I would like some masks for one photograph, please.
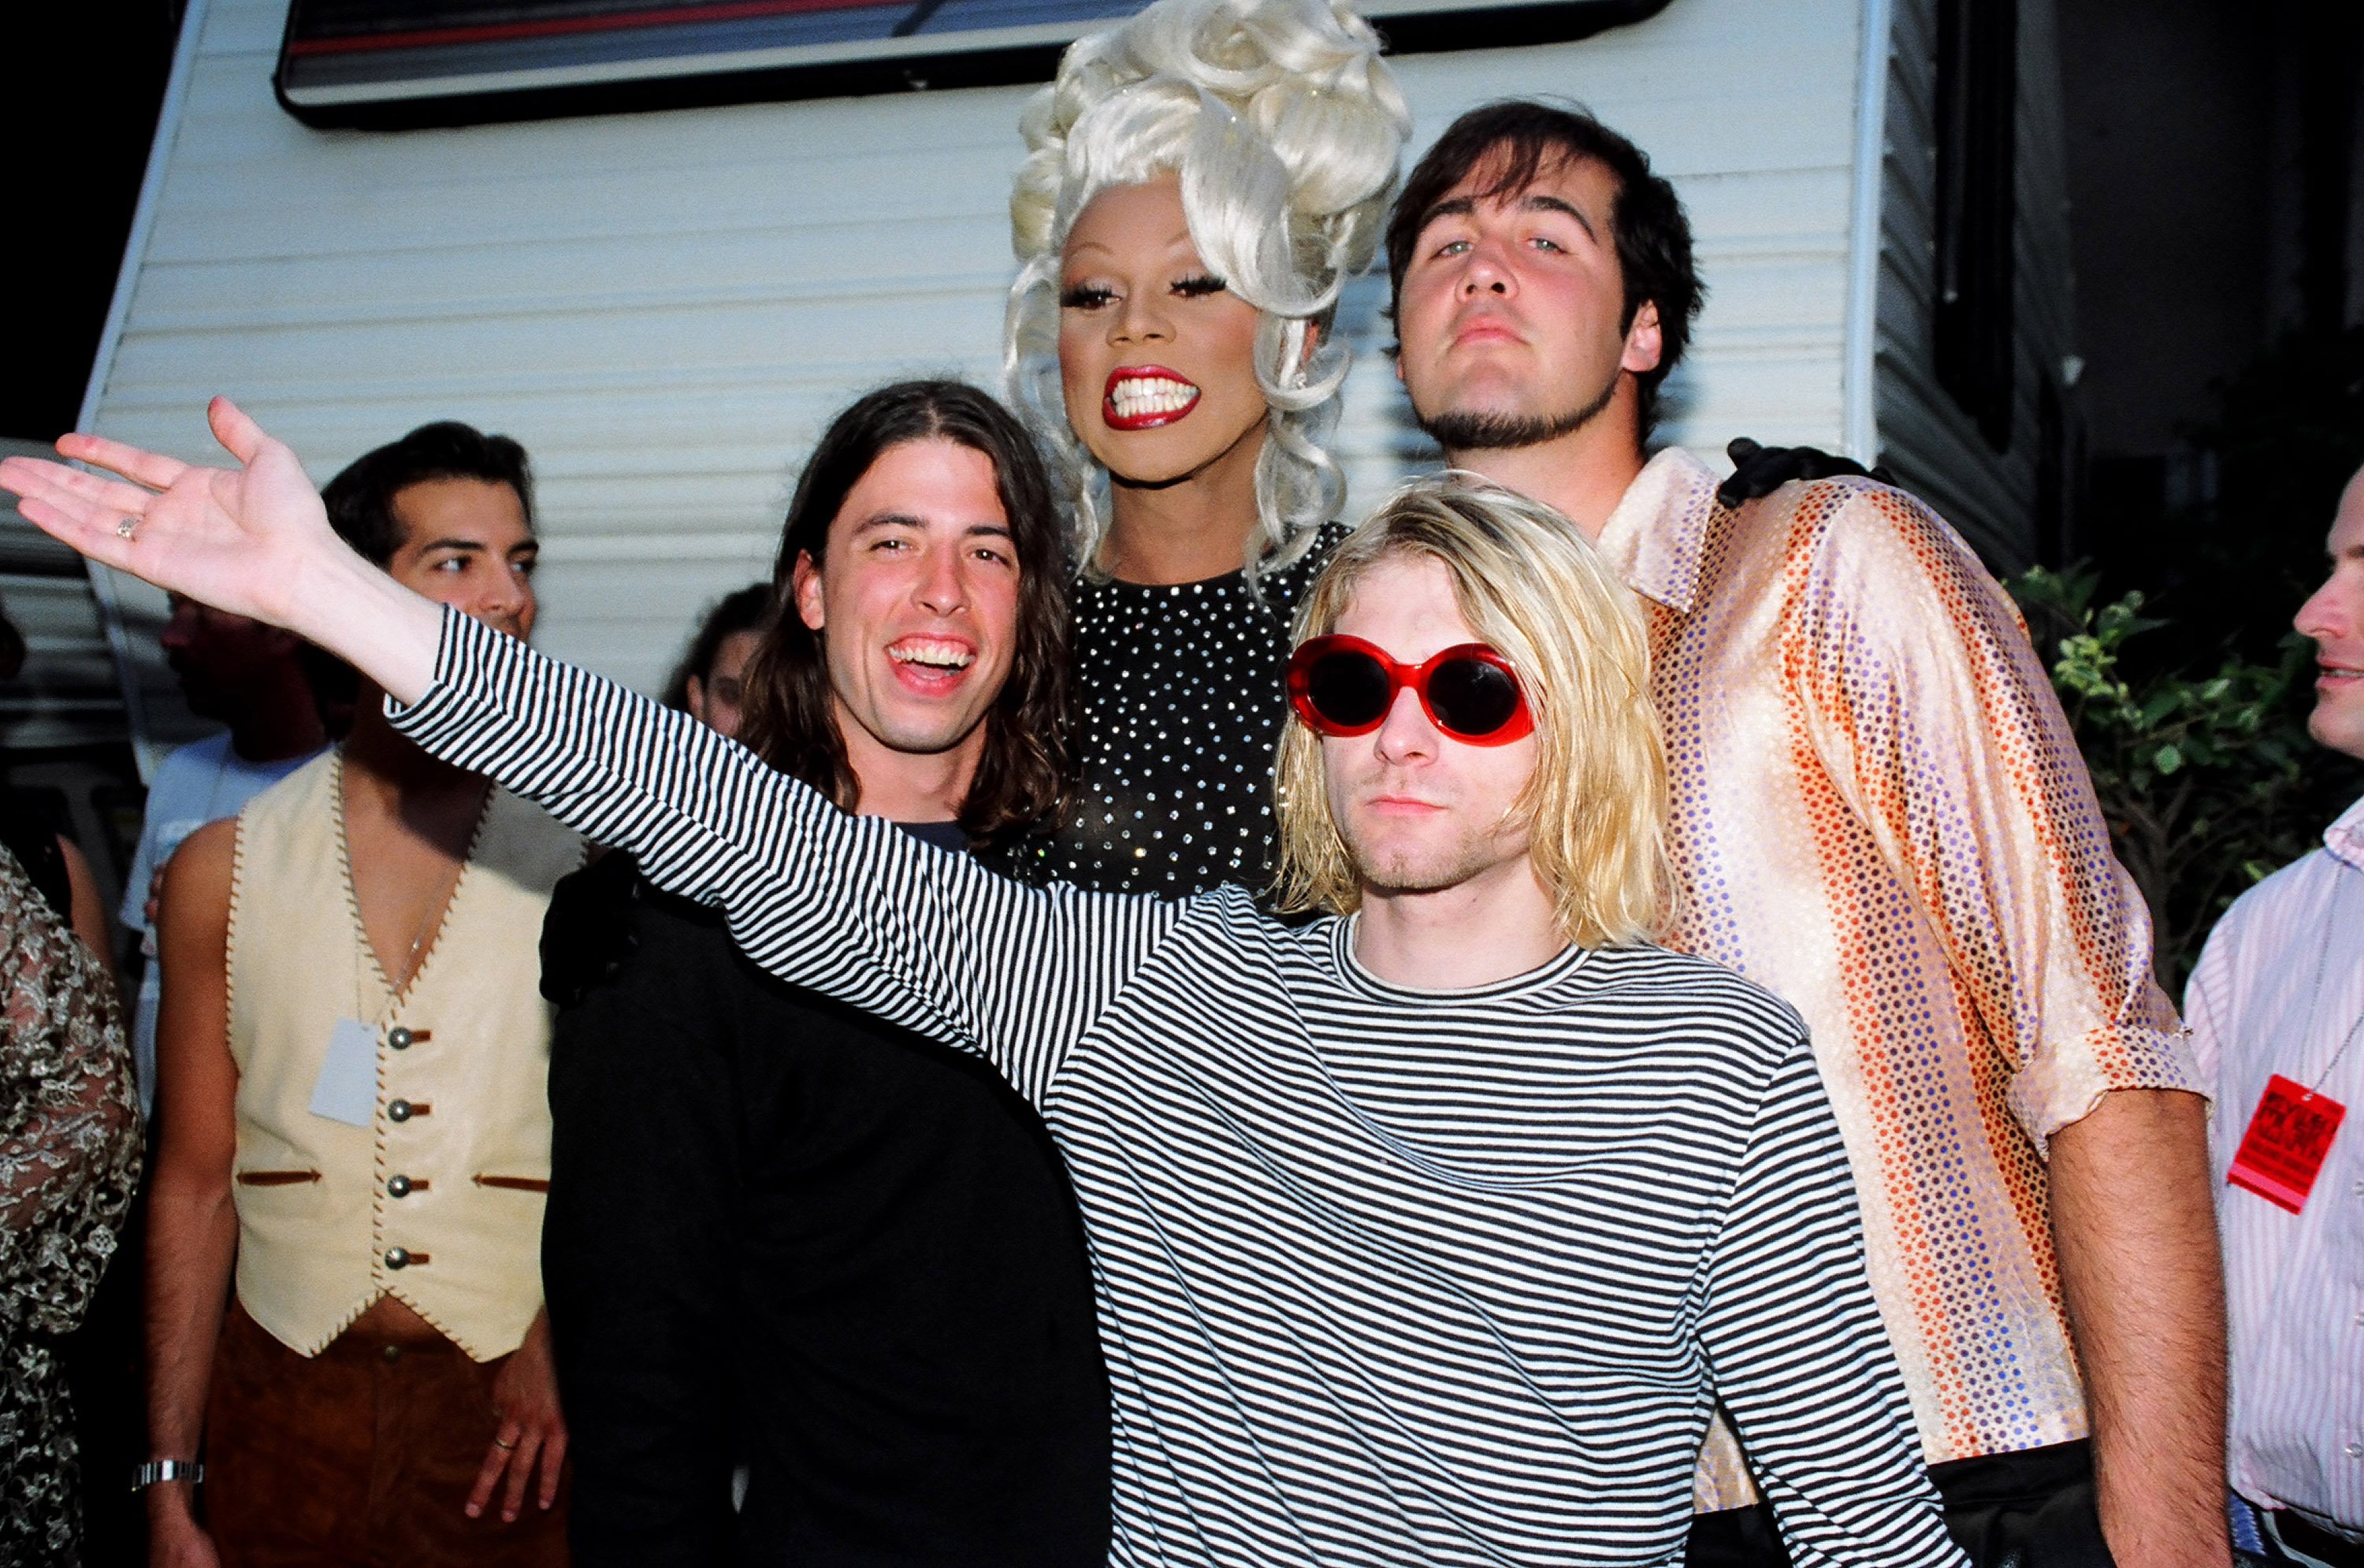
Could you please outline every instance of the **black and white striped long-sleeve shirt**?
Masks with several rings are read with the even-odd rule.
[[[429,751],[494,776],[597,840],[630,847],[654,881],[724,907],[736,940],[774,973],[991,1059],[1042,1111],[1066,1157],[1087,1224],[1114,1404],[1114,1561],[1125,1563],[1667,1563],[1681,1560],[1691,1466],[1714,1399],[1729,1409],[1800,1564],[1958,1564],[1922,1466],[1904,1390],[1868,1289],[1849,1172],[1801,1024],[1784,1005],[1725,970],[1656,949],[1571,950],[1531,974],[1466,992],[1421,993],[1382,983],[1354,961],[1349,921],[1283,928],[1232,888],[1182,902],[1021,887],[874,820],[850,817],[700,725],[449,613],[431,692],[396,722]]]

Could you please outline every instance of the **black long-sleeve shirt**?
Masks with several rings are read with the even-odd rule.
[[[1095,1568],[1106,1560],[1110,1500],[1109,1407],[1084,1241],[1065,1171],[1040,1119],[984,1062],[769,977],[739,955],[714,913],[644,889],[628,911],[609,892],[633,871],[618,856],[561,885],[551,917],[553,936],[621,917],[635,941],[618,972],[560,1013],[552,1055],[552,1182],[543,1234],[545,1283],[576,1470],[571,1530],[579,1568],[702,1568],[726,1562],[823,1568],[1033,1564]],[[749,1470],[743,1512],[731,1514],[733,1462]]]
[[[1283,928],[1235,887],[1183,901],[1026,888],[827,802],[693,721],[447,611],[429,691],[395,723],[436,756],[491,774],[595,839],[634,848],[654,882],[727,909],[732,938],[765,968],[991,1061],[1046,1118],[1068,1163],[1089,1236],[1116,1425],[1112,1561],[1126,1563],[1660,1564],[1679,1556],[1690,1513],[1690,1470],[1714,1402],[1728,1410],[1801,1568],[1953,1568],[1964,1560],[1946,1535],[1897,1365],[1864,1274],[1862,1226],[1843,1145],[1802,1025],[1786,1005],[1725,969],[1653,948],[1569,949],[1534,972],[1469,991],[1416,992],[1363,969],[1349,920]]]

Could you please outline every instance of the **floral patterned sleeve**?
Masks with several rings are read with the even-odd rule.
[[[99,963],[46,903],[14,856],[0,848],[0,1562],[72,1560],[77,1537],[75,1444],[58,1340],[78,1324],[112,1258],[140,1169],[141,1127],[117,1000]]]

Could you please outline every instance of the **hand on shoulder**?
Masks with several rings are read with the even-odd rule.
[[[1834,477],[1866,477],[1891,486],[1894,479],[1884,466],[1866,467],[1853,460],[1810,446],[1766,447],[1747,437],[1738,437],[1728,443],[1726,451],[1735,469],[1717,488],[1717,501],[1732,510],[1752,500],[1762,498],[1792,481],[1812,482]]]

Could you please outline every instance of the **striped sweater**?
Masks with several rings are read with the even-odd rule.
[[[1920,1461],[1904,1390],[1868,1289],[1850,1174],[1803,1028],[1787,1006],[1723,969],[1653,948],[1568,950],[1537,971],[1468,992],[1415,992],[1384,983],[1355,962],[1350,920],[1281,927],[1232,887],[1182,902],[1020,886],[872,819],[853,818],[691,720],[448,612],[430,692],[396,722],[429,751],[505,783],[597,840],[629,847],[660,884],[724,908],[734,937],[766,969],[992,1061],[1043,1114],[1066,1159],[1087,1222],[1114,1405],[1114,1561],[1122,1563],[1678,1563],[1693,1462],[1713,1402],[1728,1409],[1801,1566],[1959,1563]]]

